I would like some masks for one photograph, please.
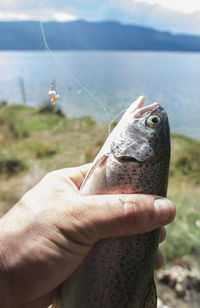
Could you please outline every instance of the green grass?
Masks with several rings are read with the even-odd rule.
[[[55,169],[83,164],[92,161],[102,146],[107,136],[107,127],[98,126],[91,117],[85,117],[77,119],[70,119],[65,116],[58,110],[51,106],[37,109],[14,105],[12,107],[4,103],[0,105],[0,179],[1,183],[0,190],[0,214],[6,212],[21,196],[26,190],[37,182],[41,177],[45,173]],[[198,261],[198,256],[200,248],[200,142],[179,135],[172,134],[172,153],[168,196],[175,204],[177,208],[177,215],[175,221],[168,226],[167,239],[163,245],[163,249],[167,260],[170,261],[176,257],[186,258],[195,257]]]
[[[172,200],[176,206],[177,214],[174,222],[167,227],[167,238],[163,246],[164,253],[167,261],[170,261],[177,257],[189,259],[192,255],[196,259],[200,267],[200,261],[198,257],[200,249],[200,221],[200,201],[200,142],[195,141],[187,137],[175,134],[172,134],[172,150],[168,194],[168,198]]]
[[[172,137],[172,149],[171,168],[170,175],[176,178],[178,182],[187,181],[192,182],[198,184],[200,184],[200,142],[195,141],[189,138],[175,134],[173,134]]]
[[[194,257],[199,255],[200,247],[200,228],[199,224],[200,218],[200,191],[199,186],[195,186],[190,183],[181,182],[178,186],[176,181],[171,179],[169,186],[169,190],[168,197],[173,201],[176,206],[177,214],[174,222],[170,224],[167,228],[167,238],[163,246],[164,253],[167,260],[170,261],[177,257],[180,258],[187,258],[193,255]],[[200,266],[200,259],[199,264]]]

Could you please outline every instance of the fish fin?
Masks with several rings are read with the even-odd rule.
[[[98,161],[94,162],[94,163],[90,170],[88,172],[86,176],[84,181],[83,182],[81,187],[80,189],[81,191],[87,182],[91,177],[96,169],[96,168],[101,167],[103,167],[104,166],[108,156],[106,155],[104,155],[100,158],[96,160]]]
[[[60,294],[56,289],[56,292],[53,299],[52,306],[51,304],[50,308],[61,308],[60,295]]]
[[[152,281],[151,288],[150,288],[145,300],[145,302],[143,306],[140,307],[142,308],[157,308],[157,297],[156,286],[154,281]]]

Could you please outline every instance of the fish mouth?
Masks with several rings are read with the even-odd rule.
[[[119,156],[121,157],[114,156],[117,161],[120,162],[124,163],[129,162],[142,163],[135,158],[130,156]]]
[[[125,114],[134,114],[134,115],[138,113],[140,114],[141,112],[144,113],[153,112],[159,105],[158,103],[154,102],[153,104],[146,106],[144,106],[146,98],[144,96],[140,96],[127,110]]]
[[[160,107],[158,103],[153,103],[153,104],[146,106],[144,106],[135,110],[134,115],[133,113],[134,118],[140,118],[145,116],[146,115],[150,114],[150,115],[155,113],[159,107]]]

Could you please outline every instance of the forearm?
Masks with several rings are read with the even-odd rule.
[[[38,246],[38,237],[30,226],[32,225],[29,221],[29,228],[23,221],[25,217],[28,224],[29,219],[28,212],[23,213],[18,203],[18,207],[13,208],[9,213],[0,220],[0,296],[1,302],[0,307],[9,308],[46,308],[50,303],[51,294],[45,295],[37,298],[36,293],[38,281],[34,279],[36,270],[38,266],[41,274],[44,266],[40,266],[39,267],[37,257],[45,245],[41,245],[41,250]],[[37,280],[40,280],[39,276]]]
[[[1,229],[0,227],[0,232],[1,236],[0,241],[0,291],[1,307],[7,308],[11,307],[11,299],[9,283],[9,276],[6,264],[6,248],[3,244],[2,242],[2,238],[3,234],[1,233]]]
[[[0,307],[9,308],[47,308],[51,302],[53,291],[69,274],[83,259],[89,250],[86,245],[81,245],[77,243],[73,243],[58,232],[58,227],[55,227],[53,221],[56,214],[48,216],[45,210],[38,215],[28,208],[20,201],[9,213],[0,220],[0,294],[1,302]],[[67,265],[69,261],[70,266]]]
[[[31,216],[28,210],[22,208],[20,201],[16,206],[11,209],[0,221],[0,289],[1,307],[10,308],[24,308],[29,307],[25,303],[32,300],[32,290],[34,290],[34,284],[30,291],[29,283],[34,275],[34,269],[32,272],[32,269],[37,261],[36,255],[38,255],[37,246],[38,248],[37,241],[38,236],[35,234],[37,231],[37,224],[35,228],[35,233],[32,227],[32,221]],[[34,253],[34,248],[36,249],[36,253]]]
[[[18,300],[18,296],[14,289],[19,288],[20,281],[16,278],[15,271],[17,268],[21,268],[20,260],[24,257],[22,256],[24,241],[22,237],[22,232],[23,228],[19,227],[23,224],[20,223],[21,217],[19,209],[14,208],[5,215],[0,221],[0,289],[1,307],[16,308],[18,307],[16,305]]]

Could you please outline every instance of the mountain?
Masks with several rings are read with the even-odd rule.
[[[162,32],[149,28],[133,25],[124,25],[120,23],[112,21],[96,22],[88,22],[79,20],[77,21],[63,23],[55,22],[47,22],[43,23],[44,30],[49,47],[54,50],[147,50],[170,51],[200,51],[200,36],[188,35],[184,35],[182,34],[176,35],[169,32]],[[0,22],[0,50],[44,50],[45,48],[44,42],[42,37],[42,33],[39,21],[17,21],[15,22]]]

